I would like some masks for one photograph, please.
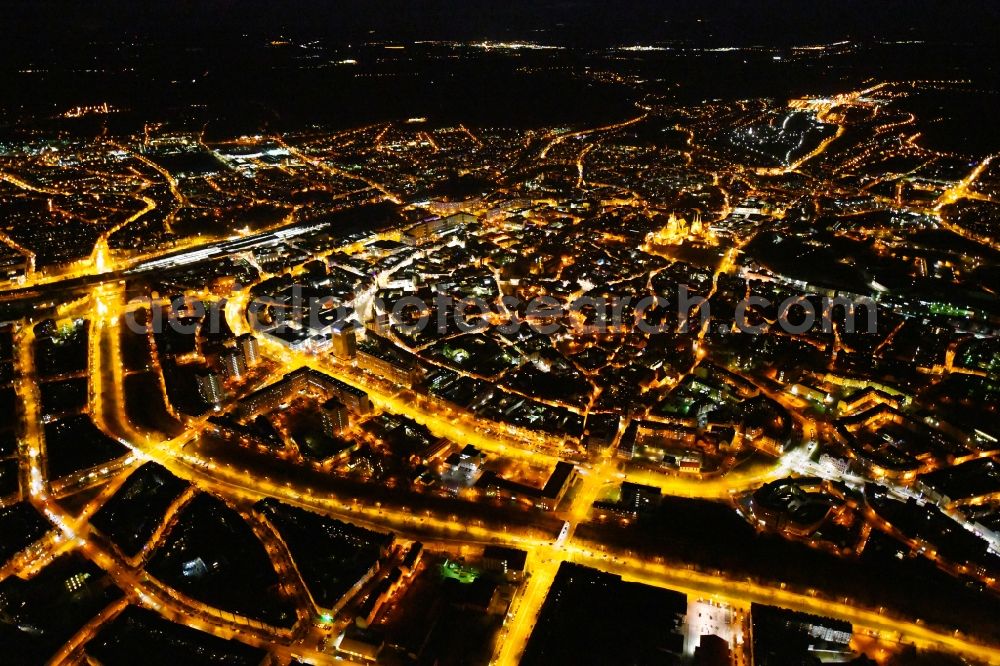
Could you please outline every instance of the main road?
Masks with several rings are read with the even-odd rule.
[[[123,303],[108,302],[121,295],[105,289],[95,295],[94,310],[98,315],[91,344],[92,362],[97,363],[92,394],[116,404],[94,404],[101,426],[134,448],[138,456],[155,461],[200,488],[247,501],[269,497],[369,527],[393,531],[404,537],[427,540],[429,530],[437,541],[464,543],[496,543],[527,550],[532,573],[501,633],[493,663],[513,664],[518,662],[559,565],[565,561],[576,562],[641,582],[738,605],[759,602],[845,620],[892,638],[1000,664],[1000,650],[958,633],[929,627],[920,622],[886,616],[878,611],[846,600],[826,599],[811,591],[797,591],[729,576],[723,572],[705,572],[679,564],[656,564],[613,552],[594,552],[572,537],[576,526],[587,517],[590,506],[603,487],[620,479],[614,465],[606,459],[583,467],[583,477],[567,513],[569,526],[562,538],[552,539],[460,522],[450,517],[389,509],[326,495],[316,495],[310,488],[271,482],[243,471],[201,460],[182,446],[199,433],[197,423],[177,439],[159,438],[129,429],[124,413],[121,374],[112,369],[122,367],[115,321]],[[462,442],[483,442],[484,436],[473,424],[443,414],[431,420],[435,427],[447,428],[447,436]],[[139,578],[132,582],[146,597],[171,608],[168,617],[183,617],[188,608],[172,608],[177,599]],[[428,414],[412,402],[383,396],[375,398],[386,408],[426,422]],[[260,639],[246,634],[246,627],[234,626],[231,631],[250,643]],[[714,483],[705,485],[706,495],[718,498],[721,487]],[[357,384],[358,375],[340,370],[339,375]],[[315,359],[311,365],[330,372],[330,366]],[[505,456],[519,453],[503,444]],[[737,486],[760,481],[756,479],[743,479]],[[295,650],[284,638],[282,650]],[[539,456],[538,452],[521,450],[522,455]],[[299,362],[297,356],[284,358],[289,363]],[[109,414],[118,415],[113,419],[103,418]],[[109,377],[114,386],[104,385]],[[764,474],[770,479],[774,469]]]

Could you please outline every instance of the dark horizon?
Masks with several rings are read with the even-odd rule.
[[[76,664],[376,665],[819,666],[1000,666],[1000,2],[568,0],[127,1],[10,0],[0,54],[0,399],[0,659],[5,665]]]
[[[594,0],[553,0],[497,3],[486,0],[414,0],[348,1],[186,0],[182,2],[107,0],[83,4],[69,0],[13,0],[5,4],[5,21],[8,27],[4,48],[11,51],[30,45],[34,51],[46,45],[82,43],[97,39],[158,38],[173,44],[198,41],[207,37],[271,36],[281,34],[298,39],[328,39],[340,45],[351,41],[521,39],[565,46],[595,48],[642,43],[684,42],[702,46],[803,46],[841,41],[922,40],[931,42],[993,44],[1000,24],[1000,6],[988,0],[949,2],[942,0],[889,0],[881,3],[852,0],[808,2],[781,0],[664,3],[654,0],[623,0],[611,3]]]

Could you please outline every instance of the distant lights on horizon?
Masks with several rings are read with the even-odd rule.
[[[691,51],[713,53],[718,53],[744,51],[768,51],[783,50],[773,46],[757,45],[733,46],[701,47],[682,42],[675,45],[644,45],[640,44],[624,46],[619,46],[616,50],[626,52],[655,52],[678,51]],[[800,51],[820,51],[843,46],[852,46],[852,42],[845,40],[828,44],[810,45],[801,45],[789,46],[788,50],[793,52]]]
[[[472,46],[486,50],[564,50],[566,47],[551,45],[546,45],[529,42],[497,42],[483,41],[474,43],[473,42]]]

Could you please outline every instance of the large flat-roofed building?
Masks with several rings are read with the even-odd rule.
[[[626,481],[621,484],[620,503],[621,507],[633,514],[643,513],[651,510],[659,506],[662,495],[661,489],[657,487],[639,484]]]
[[[366,335],[365,341],[357,347],[356,361],[358,366],[376,375],[390,379],[396,383],[409,388],[420,381],[421,374],[420,369],[414,357],[408,352],[399,348],[391,342],[373,333]]]
[[[239,400],[236,410],[236,415],[240,418],[248,418],[260,413],[273,411],[298,392],[294,382],[286,375],[283,379],[265,387],[259,389]]]
[[[527,553],[522,550],[508,547],[491,545],[485,548],[483,554],[483,561],[484,569],[500,573],[512,580],[520,580],[523,576],[526,569]]]
[[[331,332],[332,336],[332,349],[333,353],[337,358],[344,359],[349,359],[354,358],[357,352],[356,327],[354,321],[339,321],[333,324]]]
[[[424,551],[423,543],[419,542],[414,542],[407,551],[399,566],[402,572],[409,576],[414,572],[422,559]]]
[[[401,236],[401,242],[410,246],[415,246],[450,232],[462,225],[478,221],[475,216],[467,213],[460,212],[441,218],[437,218],[423,221],[407,229]]]
[[[217,405],[222,401],[224,395],[220,373],[214,370],[206,368],[195,373],[196,384],[200,395],[210,404]]]
[[[684,624],[688,607],[686,595],[680,592],[622,580],[620,576],[564,561],[557,572],[520,661],[525,666],[546,666],[553,664],[664,664],[683,663],[685,640]]]
[[[277,328],[263,331],[263,335],[293,350],[297,351],[306,349],[311,343],[312,334],[309,330],[292,328],[286,327]]]
[[[339,653],[352,659],[364,662],[377,662],[385,644],[385,638],[383,632],[373,629],[364,629],[351,625],[344,633],[338,644],[337,649]]]
[[[290,374],[295,376],[295,381],[302,381],[304,385],[338,398],[348,407],[362,414],[369,414],[372,410],[372,404],[367,393],[329,375],[310,368],[302,368]]]
[[[27,273],[30,263],[27,257],[19,252],[2,246],[0,249],[0,276],[7,279],[11,279],[23,276]]]
[[[247,365],[245,357],[241,351],[237,349],[223,349],[219,355],[219,363],[225,376],[230,379],[238,380],[243,378],[247,370]]]
[[[346,406],[362,414],[370,413],[372,407],[368,394],[335,378],[310,368],[304,367],[287,374],[281,380],[252,393],[240,400],[236,410],[236,416],[244,419],[262,412],[272,411],[298,394],[311,390],[324,394],[331,398],[336,398]]]
[[[577,477],[576,467],[572,463],[561,461],[556,464],[552,473],[543,487],[539,488],[502,478],[494,472],[490,471],[484,472],[475,485],[488,494],[511,496],[511,499],[528,501],[536,506],[545,510],[554,510],[559,503],[563,499]]]
[[[324,433],[330,436],[335,436],[350,426],[348,411],[343,402],[336,397],[331,397],[321,405],[321,416]]]
[[[252,367],[258,364],[260,360],[259,346],[259,342],[253,334],[247,333],[237,337],[236,340],[238,347],[242,353],[247,366]]]
[[[762,666],[785,666],[792,663],[808,663],[807,660],[839,660],[850,653],[850,643],[853,631],[849,622],[753,603],[750,612],[753,658],[753,663]]]

